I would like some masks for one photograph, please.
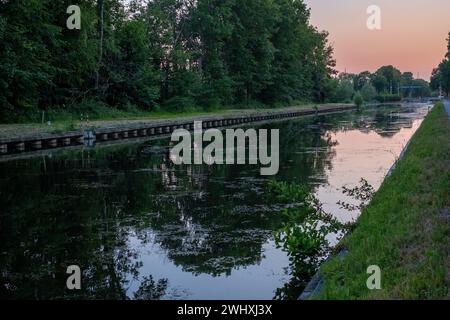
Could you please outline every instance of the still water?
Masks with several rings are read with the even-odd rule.
[[[342,186],[353,187],[364,177],[376,190],[403,148],[420,125],[430,106],[422,104],[371,108],[360,113],[348,112],[263,124],[266,129],[280,128],[280,171],[276,177],[261,177],[259,166],[243,165],[199,166],[173,166],[168,157],[169,139],[62,152],[46,156],[0,163],[0,298],[56,299],[60,298],[109,299],[297,299],[309,276],[294,274],[287,252],[276,244],[274,234],[283,226],[283,209],[291,204],[276,203],[266,194],[268,180],[289,181],[307,186],[323,205],[323,209],[342,222],[353,221],[359,215],[359,211],[347,211],[336,203],[343,200],[351,202],[342,192]],[[66,268],[70,265],[79,265],[83,272],[82,291],[71,292],[66,289]],[[331,246],[336,243],[336,234],[328,237]]]

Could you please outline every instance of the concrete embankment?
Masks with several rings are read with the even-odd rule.
[[[35,152],[41,150],[71,147],[81,145],[90,145],[94,143],[109,143],[115,141],[163,136],[170,134],[177,129],[184,129],[193,130],[195,121],[203,121],[203,129],[239,126],[257,122],[272,121],[309,115],[345,111],[355,109],[354,105],[322,105],[317,107],[299,108],[292,108],[256,111],[252,110],[246,110],[234,112],[224,115],[211,115],[163,120],[116,121],[98,125],[86,126],[82,130],[67,132],[59,134],[26,132],[10,134],[4,134],[0,139],[0,160],[7,156]]]

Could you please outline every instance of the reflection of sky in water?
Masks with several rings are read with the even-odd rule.
[[[0,205],[5,212],[0,217],[2,226],[0,260],[0,287],[15,289],[0,293],[0,297],[48,298],[71,296],[64,288],[65,274],[61,266],[77,263],[88,269],[86,282],[91,286],[83,297],[96,298],[134,296],[146,278],[155,280],[144,288],[154,288],[159,279],[167,279],[167,289],[161,290],[163,299],[269,299],[282,296],[297,297],[300,289],[292,280],[290,264],[286,253],[275,246],[273,233],[280,229],[285,218],[280,212],[290,205],[269,202],[265,193],[268,177],[260,177],[260,166],[174,166],[168,159],[168,140],[66,152],[54,156],[0,163]],[[342,186],[355,187],[362,177],[377,188],[403,147],[418,127],[427,109],[387,108],[365,110],[361,115],[353,112],[270,123],[263,128],[280,128],[280,170],[277,180],[307,184],[323,204],[325,210],[343,221],[350,221],[359,213],[341,210],[336,203],[346,199],[342,193]],[[35,270],[41,270],[38,276],[34,275]],[[328,239],[335,242],[331,234]]]
[[[315,193],[318,198],[323,203],[325,211],[332,213],[343,222],[350,222],[360,214],[357,212],[348,213],[345,209],[341,209],[336,204],[339,200],[354,203],[352,199],[342,194],[342,186],[351,187],[358,185],[361,178],[365,179],[377,190],[380,186],[385,176],[409,140],[412,132],[415,132],[423,120],[415,120],[411,128],[401,128],[400,131],[393,136],[388,138],[383,137],[373,131],[365,133],[358,130],[342,131],[332,134],[332,139],[340,143],[334,147],[336,154],[332,161],[332,169],[325,169],[325,178],[327,182],[318,186]]]
[[[391,121],[388,129],[375,129],[371,126],[377,123],[364,118],[360,120],[368,125],[354,129],[355,123],[343,121],[341,129],[326,131],[323,136],[333,142],[332,147],[306,147],[299,150],[290,149],[285,162],[281,164],[282,169],[289,171],[295,163],[296,155],[308,153],[315,156],[318,162],[324,161],[323,153],[327,154],[325,169],[319,175],[315,173],[308,178],[309,182],[315,186],[315,195],[323,204],[325,211],[331,213],[344,223],[356,219],[360,212],[349,212],[336,205],[340,199],[348,203],[357,203],[342,193],[342,186],[353,187],[359,184],[361,178],[365,178],[374,188],[378,189],[388,171],[422,121],[421,116],[427,109],[423,108],[409,115],[403,113],[399,119]],[[211,275],[202,273],[196,275],[180,266],[175,265],[167,256],[167,252],[155,242],[151,245],[141,243],[136,237],[130,236],[129,241],[131,246],[137,249],[141,254],[140,259],[143,263],[142,275],[151,275],[156,279],[169,278],[169,286],[164,299],[273,299],[275,288],[280,288],[289,281],[289,261],[287,255],[277,248],[272,238],[262,245],[260,262],[245,266],[237,266],[232,269],[230,274]],[[234,193],[225,195],[227,197],[245,197],[245,191],[240,195],[239,190],[244,189],[242,183],[246,182],[254,187],[261,183],[261,179],[253,180],[254,170],[247,171],[242,170],[240,181],[227,182],[213,177],[208,182],[220,183],[227,188],[234,189]],[[134,281],[128,290],[130,294],[136,290],[140,282]],[[221,257],[210,264],[221,264],[226,257]],[[328,240],[332,243],[336,242],[336,235],[329,235]],[[320,126],[311,125],[308,129],[320,129]],[[314,162],[312,167],[320,167],[319,163]],[[191,236],[195,236],[195,231],[191,231]],[[220,207],[218,202],[215,208]],[[251,208],[255,212],[255,206]],[[236,211],[242,210],[237,207]],[[292,180],[296,180],[294,175]]]
[[[169,278],[169,288],[167,291],[166,299],[227,299],[250,299],[249,291],[253,292],[254,296],[261,297],[265,299],[269,299],[273,298],[273,289],[281,287],[290,279],[286,274],[285,269],[289,262],[285,253],[277,249],[273,241],[271,240],[264,244],[262,250],[263,259],[261,263],[244,267],[239,267],[233,270],[231,276],[219,276],[215,277],[207,274],[194,275],[190,272],[183,271],[181,266],[174,265],[172,261],[167,258],[166,252],[156,244],[150,246],[144,245],[137,239],[132,236],[129,238],[130,246],[137,248],[141,253],[140,259],[143,263],[145,267],[142,276],[146,275],[145,270],[156,279]],[[131,281],[131,285],[128,291],[130,294],[134,292],[139,288],[139,281]]]

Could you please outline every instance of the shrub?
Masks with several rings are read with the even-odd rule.
[[[355,92],[353,86],[352,82],[351,82],[347,80],[342,80],[338,82],[338,83],[335,94],[332,100],[334,102],[344,102],[346,103],[351,102]]]
[[[177,112],[194,111],[198,108],[196,107],[193,99],[189,97],[173,97],[165,102],[163,105],[163,109],[170,112]]]
[[[355,105],[359,108],[363,105],[364,101],[364,100],[362,96],[359,92],[357,92],[354,97],[354,101]]]
[[[362,88],[361,90],[361,94],[364,100],[364,101],[369,102],[374,100],[377,94],[375,87],[371,84],[370,83],[366,83]]]

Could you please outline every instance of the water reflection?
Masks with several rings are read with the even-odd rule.
[[[286,217],[279,212],[292,205],[264,197],[268,180],[259,175],[259,166],[174,166],[169,159],[168,140],[140,144],[72,151],[53,157],[46,157],[0,163],[0,227],[0,297],[40,299],[69,298],[151,299],[244,298],[296,298],[303,284],[292,283],[292,271],[287,253],[276,246],[274,235],[286,222]],[[363,177],[376,187],[406,142],[416,129],[427,110],[426,105],[415,108],[389,107],[367,110],[362,113],[344,113],[269,124],[266,128],[280,128],[280,170],[276,180],[306,184],[323,204],[325,210],[344,222],[351,220],[359,213],[348,213],[336,203],[342,199],[341,186],[355,184]],[[78,293],[65,290],[66,266],[78,264],[83,270],[82,290]]]

